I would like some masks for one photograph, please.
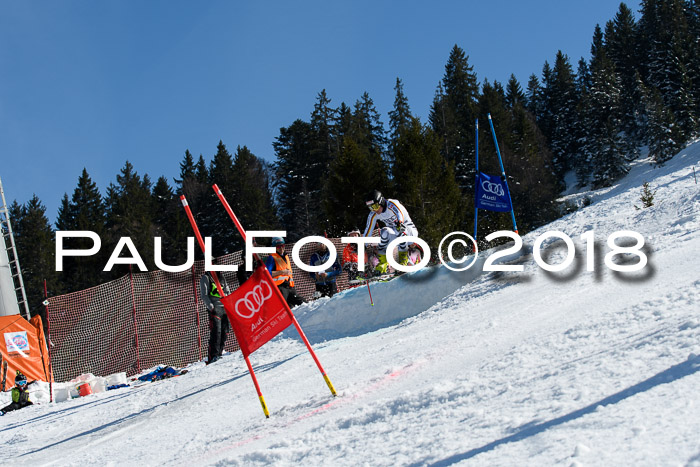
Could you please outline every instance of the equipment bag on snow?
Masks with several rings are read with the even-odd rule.
[[[143,381],[156,381],[173,377],[181,375],[187,373],[187,370],[180,370],[173,368],[169,366],[159,367],[155,370],[145,375],[138,377],[138,380]]]

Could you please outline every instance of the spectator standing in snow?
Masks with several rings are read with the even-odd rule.
[[[222,296],[230,294],[230,289],[225,279],[222,274],[217,274],[222,288],[224,292],[222,295],[218,289],[211,273],[208,271],[201,276],[200,283],[200,293],[203,301],[208,311],[210,332],[209,351],[207,364],[213,363],[221,358],[229,329],[229,321],[223,305],[221,301]]]
[[[266,260],[265,265],[270,273],[273,280],[282,294],[290,308],[294,306],[303,304],[304,300],[296,294],[290,258],[285,251],[285,243],[283,238],[279,237],[274,237],[270,245],[276,247],[276,252],[269,255]]]
[[[11,392],[12,402],[1,410],[0,411],[0,415],[3,415],[8,412],[20,409],[33,404],[29,399],[29,394],[27,390],[27,378],[22,372],[18,370],[15,377],[15,385]]]
[[[332,297],[337,291],[337,287],[336,280],[341,271],[340,265],[337,259],[332,264],[326,271],[318,272],[310,272],[310,276],[315,282],[316,291],[322,296]],[[325,244],[319,243],[317,251],[312,254],[310,260],[310,265],[314,266],[326,263],[330,257],[330,252]]]

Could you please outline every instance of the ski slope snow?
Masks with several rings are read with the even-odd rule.
[[[608,189],[568,195],[574,201],[589,197],[591,204],[523,237],[523,251],[508,258],[509,264],[523,265],[523,272],[482,272],[484,260],[494,252],[482,252],[478,264],[463,274],[436,268],[372,286],[373,307],[364,286],[294,309],[339,394],[334,399],[295,331],[288,330],[250,356],[272,417],[265,419],[241,354],[228,354],[214,365],[192,364],[187,375],[134,388],[123,388],[59,403],[33,406],[0,418],[0,460],[20,465],[440,465],[700,465],[700,189],[692,170],[700,171],[700,142],[693,143],[660,169],[638,160],[626,178]],[[633,230],[644,236],[648,265],[639,272],[614,273],[604,262],[608,236],[619,230]],[[547,272],[533,261],[534,240],[550,229],[568,234],[576,244],[575,262],[563,272]],[[561,263],[566,252],[561,241],[545,241],[547,262]],[[579,235],[593,230],[596,243],[593,271],[587,270],[587,246]],[[647,180],[656,191],[655,206],[639,210],[642,185]],[[617,255],[616,262],[636,263],[635,255]]]

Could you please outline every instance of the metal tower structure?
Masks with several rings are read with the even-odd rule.
[[[0,239],[0,314],[18,314],[23,310],[28,321],[30,319],[30,315],[26,293],[22,276],[20,264],[12,230],[10,216],[1,179],[0,181],[0,228],[1,234]],[[13,293],[9,292],[9,289],[13,290]]]

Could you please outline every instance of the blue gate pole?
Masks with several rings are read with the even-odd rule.
[[[507,182],[507,180],[504,168],[502,161],[501,155],[496,136],[490,112],[488,118],[492,134],[498,157],[504,183],[505,188],[508,195],[509,201],[511,205],[511,214],[515,233],[518,233],[513,207],[512,201]]]
[[[478,117],[475,122],[476,140],[476,169],[475,192],[474,204],[475,206],[474,231],[474,240],[476,243],[477,236],[478,216],[477,197],[479,177],[479,160],[478,137]]]

